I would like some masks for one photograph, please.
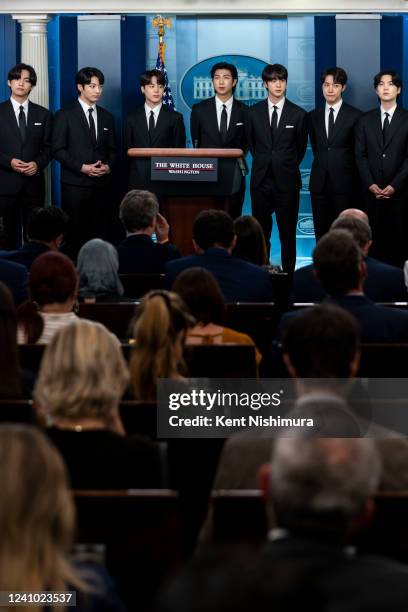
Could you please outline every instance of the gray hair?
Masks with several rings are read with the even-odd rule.
[[[369,439],[347,438],[282,438],[277,440],[273,450],[271,472],[272,503],[280,524],[283,517],[290,517],[292,521],[306,515],[312,516],[321,513],[336,513],[348,520],[357,515],[368,499],[373,496],[379,484],[381,469],[381,461],[374,441]]]
[[[364,248],[372,239],[372,232],[369,225],[361,219],[350,215],[342,215],[335,220],[332,224],[330,230],[344,229],[350,232],[360,248]]]
[[[119,263],[118,256],[116,249],[109,243],[100,239],[92,239],[83,245],[79,252],[77,266],[80,277],[80,288],[79,295],[84,296],[88,294],[111,294],[123,296],[124,290],[118,274]]]
[[[120,205],[119,217],[127,232],[131,233],[136,231],[143,230],[152,225],[159,211],[159,205],[156,195],[146,190],[130,190],[124,197]]]

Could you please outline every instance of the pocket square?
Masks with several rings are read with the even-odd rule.
[[[104,131],[109,131],[109,128],[104,127],[104,129],[103,127]]]
[[[293,128],[296,126],[292,125],[286,125],[285,128]]]
[[[36,126],[40,126],[43,124],[39,122],[35,122],[34,125]]]
[[[238,122],[240,123],[236,123],[236,126],[240,126],[244,125],[243,122]]]

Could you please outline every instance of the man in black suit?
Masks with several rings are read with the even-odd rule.
[[[268,99],[250,108],[248,114],[248,134],[249,146],[253,156],[251,183],[252,212],[262,226],[269,252],[272,226],[272,213],[275,211],[281,244],[281,254],[283,271],[293,273],[296,261],[296,227],[298,216],[301,179],[299,168],[307,147],[307,113],[302,109],[285,98],[288,74],[286,68],[280,64],[266,65],[262,73],[262,79],[268,94]]]
[[[21,63],[11,69],[8,74],[8,85],[11,91],[11,98],[0,105],[0,213],[2,228],[0,232],[0,241],[5,249],[13,249],[22,242],[21,221],[23,222],[23,233],[25,234],[26,222],[30,209],[44,205],[45,190],[44,171],[50,160],[52,116],[48,110],[29,101],[29,95],[38,80],[33,66]]]
[[[177,276],[184,270],[194,267],[201,267],[207,269],[214,275],[227,302],[268,302],[273,300],[272,287],[268,272],[264,268],[232,256],[231,254],[236,242],[232,219],[225,211],[217,210],[205,210],[200,213],[194,221],[193,230],[193,244],[197,254],[185,257],[167,263],[165,268],[166,278],[166,286],[170,289]]]
[[[125,196],[120,205],[120,219],[126,231],[126,239],[119,243],[116,248],[119,256],[119,273],[123,274],[138,273],[164,273],[165,263],[181,256],[177,247],[169,242],[169,226],[165,218],[159,214],[159,204],[156,196],[151,192],[140,190],[131,190]],[[152,236],[155,232],[157,241],[153,241]]]
[[[330,229],[344,229],[350,232],[360,248],[362,252],[367,269],[367,276],[364,283],[364,291],[366,296],[375,302],[390,302],[405,301],[407,297],[407,288],[405,287],[403,271],[399,268],[380,261],[370,256],[369,252],[372,244],[372,235],[367,216],[363,211],[356,209],[345,209],[333,223]],[[296,270],[294,274],[291,298],[291,302],[321,302],[326,296],[324,291],[314,272],[314,266],[312,264]]]
[[[238,148],[246,152],[247,148],[245,129],[247,106],[233,97],[238,80],[238,73],[235,65],[225,62],[219,62],[211,67],[211,78],[215,93],[215,96],[193,105],[191,116],[191,136],[194,148]],[[240,191],[231,198],[229,212],[233,219],[240,217],[245,194],[245,180],[242,176]]]
[[[76,76],[76,84],[79,96],[75,103],[58,111],[55,116],[52,146],[53,155],[61,164],[62,207],[71,219],[71,227],[67,242],[67,249],[74,258],[81,245],[90,239],[97,237],[106,238],[111,215],[111,183],[112,171],[116,156],[116,148],[113,116],[106,110],[96,104],[102,94],[104,75],[98,68],[86,67],[79,70]]]
[[[341,211],[351,207],[353,203],[357,202],[359,193],[359,180],[354,158],[355,138],[355,125],[362,113],[357,109],[343,101],[342,95],[346,88],[347,74],[342,68],[334,67],[326,70],[321,74],[322,90],[326,101],[325,105],[310,112],[309,117],[309,134],[314,157],[311,171],[309,188],[311,193],[311,198],[316,241],[329,230],[332,223]]]
[[[381,106],[363,115],[357,124],[356,135],[356,161],[365,192],[366,205],[374,240],[374,257],[402,267],[408,253],[406,235],[406,201],[408,190],[408,112],[396,104],[401,91],[402,83],[401,77],[393,70],[379,72],[374,78],[374,86]]]
[[[20,249],[12,251],[0,251],[0,258],[15,262],[24,265],[29,270],[34,260],[40,255],[51,250],[59,250],[62,244],[69,220],[66,214],[63,210],[54,206],[50,206],[33,210],[28,221],[27,233],[28,239]]]
[[[266,546],[252,574],[250,593],[261,593],[267,603],[268,581],[276,575],[292,577],[313,587],[317,600],[322,599],[325,604],[324,609],[404,611],[408,592],[408,570],[406,566],[386,558],[361,554],[348,548],[350,537],[369,523],[375,511],[373,499],[380,480],[381,462],[374,441],[369,439],[280,437],[274,444],[271,461],[262,469],[262,485],[269,508],[268,516],[274,517]]]
[[[145,104],[128,115],[125,122],[125,147],[127,152],[132,148],[184,148],[186,144],[185,128],[182,114],[170,108],[163,103],[164,88],[165,82],[163,73],[159,70],[155,69],[144,72],[140,77],[141,90],[145,98]],[[150,158],[131,158],[130,163],[129,190],[136,189],[146,189],[153,190],[150,177]]]

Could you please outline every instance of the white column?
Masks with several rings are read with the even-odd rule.
[[[18,20],[21,25],[21,61],[32,66],[35,70],[37,75],[37,84],[30,93],[30,100],[49,109],[49,88],[48,63],[47,25],[50,20],[49,16],[45,14],[32,15],[28,14],[24,15],[12,15],[13,19]],[[46,205],[50,205],[51,201],[51,179],[50,170],[49,166],[45,173],[46,185]]]

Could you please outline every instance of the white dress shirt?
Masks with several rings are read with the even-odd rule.
[[[384,109],[382,105],[380,106],[381,116],[381,124],[383,128],[384,121],[386,116],[386,113],[388,113],[388,119],[390,124],[391,124],[392,118],[395,111],[397,107],[397,105],[395,105],[390,109],[388,110]]]
[[[22,103],[21,103],[16,100],[15,100],[11,95],[10,100],[12,104],[14,112],[16,117],[17,123],[19,126],[19,121],[20,107],[23,106],[24,112],[25,113],[26,125],[28,125],[28,98]]]
[[[335,124],[338,114],[338,113],[342,105],[343,101],[341,98],[340,101],[333,105],[329,105],[326,101],[325,110],[325,122],[326,134],[328,137],[328,124],[329,120],[330,108],[333,108],[333,119]]]
[[[280,101],[275,104],[268,98],[269,121],[269,122],[271,126],[273,112],[274,110],[274,106],[278,107],[277,108],[277,126],[279,126],[279,124],[283,108],[285,101],[285,97],[283,97]]]
[[[78,98],[78,102],[79,102],[85,114],[87,120],[88,126],[89,124],[89,112],[88,112],[90,108],[93,108],[93,111],[92,116],[94,121],[95,127],[96,139],[98,136],[98,126],[97,113],[97,109],[95,104],[90,106],[91,105],[86,104],[81,98]]]
[[[233,102],[233,96],[230,97],[226,102],[222,102],[216,95],[215,98],[216,108],[218,128],[220,131],[221,119],[221,115],[223,110],[223,106],[225,105],[227,114],[227,128],[228,130],[229,126],[231,114]]]
[[[152,110],[154,114],[154,119],[155,125],[156,127],[158,118],[162,105],[162,101],[160,104],[152,108],[150,107],[145,103],[144,106],[147,123],[147,127],[149,128],[149,124],[150,114]]]

